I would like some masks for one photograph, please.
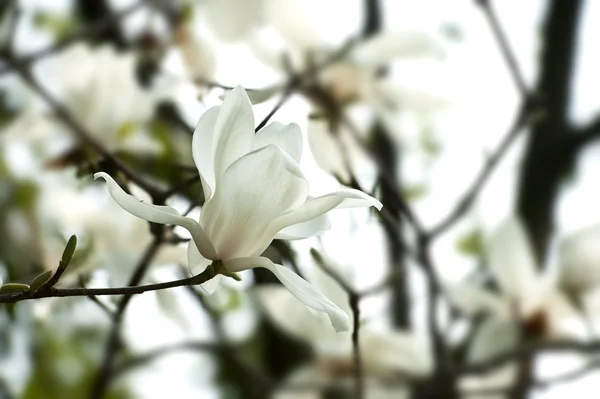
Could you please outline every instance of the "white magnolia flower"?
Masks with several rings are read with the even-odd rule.
[[[94,176],[106,179],[110,194],[121,207],[136,216],[154,223],[179,225],[187,229],[192,237],[188,249],[189,267],[200,273],[212,262],[219,261],[226,272],[231,273],[257,267],[270,269],[290,291],[307,306],[322,312],[326,312],[337,331],[349,328],[347,315],[304,280],[288,269],[260,256],[274,238],[291,239],[302,239],[319,233],[328,227],[324,214],[335,208],[374,206],[380,209],[381,203],[360,191],[347,189],[314,198],[308,196],[309,185],[298,165],[301,156],[302,136],[297,125],[270,124],[256,134],[254,132],[254,119],[250,102],[244,90],[238,87],[227,94],[222,106],[210,108],[200,119],[193,137],[192,147],[193,157],[199,172],[206,200],[199,221],[182,216],[174,208],[143,203],[124,192],[107,173],[98,173]],[[213,292],[220,280],[220,275],[202,285],[209,292]]]
[[[484,313],[488,316],[477,328],[467,354],[467,361],[476,363],[485,361],[512,350],[520,342],[522,330],[538,338],[586,339],[588,335],[583,320],[564,294],[557,287],[547,267],[544,273],[539,271],[529,239],[520,220],[515,217],[504,222],[492,236],[487,247],[488,264],[498,287],[498,293],[477,285],[464,283],[446,286],[446,291],[451,302],[459,309],[468,314]],[[483,375],[462,378],[460,382],[461,389],[470,390],[501,389],[511,386],[517,375],[517,363],[510,362]]]
[[[468,363],[480,363],[507,352],[514,348],[517,344],[519,340],[519,329],[517,324],[513,321],[502,319],[492,316],[483,321],[477,330],[468,348],[466,359]],[[515,362],[509,362],[487,373],[481,375],[464,377],[459,380],[459,387],[467,392],[471,391],[486,390],[502,390],[513,385],[517,376],[518,366]],[[468,395],[476,399],[482,398],[504,398],[504,395],[492,396],[484,394],[480,396],[474,395]]]
[[[136,61],[134,53],[118,53],[113,47],[105,46],[94,48],[86,44],[76,44],[39,65],[40,83],[46,85],[47,89],[92,136],[110,150],[123,149],[151,152],[156,150],[156,144],[139,130],[139,126],[150,120],[153,114],[156,104],[168,94],[153,87],[144,89],[138,82],[136,76]],[[25,123],[36,126],[36,132],[26,135],[25,139],[45,145],[55,145],[54,141],[64,139],[68,147],[73,145],[73,137],[58,119],[54,117],[43,100],[35,95],[24,105],[21,115],[14,123],[20,127]],[[22,131],[15,131],[15,139],[23,138]]]
[[[335,119],[331,122],[332,110],[326,108],[333,103],[341,107],[358,104],[367,105],[369,113],[376,117],[399,142],[406,142],[406,136],[401,130],[399,121],[400,111],[408,109],[421,113],[435,111],[446,105],[447,101],[432,91],[417,87],[413,79],[402,82],[396,77],[381,74],[382,67],[418,60],[437,59],[443,55],[440,45],[429,35],[422,31],[385,31],[351,45],[346,54],[338,55],[339,48],[334,48],[324,40],[313,22],[313,17],[303,2],[296,0],[267,0],[265,16],[272,35],[265,29],[253,37],[249,44],[254,55],[266,65],[285,74],[291,69],[298,73],[316,65],[327,65],[318,69],[313,80],[309,81],[305,93],[313,102],[315,115],[325,115],[322,119],[311,120],[308,129],[309,144],[319,166],[348,183],[351,174],[356,175],[367,164],[368,175],[375,175],[369,159],[363,152],[353,136],[344,125]],[[368,129],[358,128],[357,132],[365,136]],[[275,46],[275,37],[282,42],[280,46]],[[365,177],[365,184],[371,181],[370,177]],[[335,62],[328,62],[335,57]],[[319,87],[319,94],[314,88]],[[351,109],[345,108],[347,114]]]
[[[513,218],[503,223],[493,235],[487,248],[488,264],[498,286],[498,293],[477,285],[464,283],[447,286],[447,294],[456,307],[467,313],[486,313],[506,320],[517,319],[526,324],[531,323],[541,326],[545,334],[550,337],[572,336],[576,324],[580,328],[578,314],[564,294],[559,291],[549,272],[539,272],[528,237],[519,219]]]
[[[291,373],[286,380],[277,398],[318,398],[318,391],[288,392],[285,388],[285,384],[311,384],[324,385],[334,382],[348,384],[351,388],[352,372],[354,366],[351,337],[350,332],[336,333],[322,316],[305,307],[284,288],[276,286],[267,286],[256,289],[260,305],[275,325],[291,336],[308,343],[313,349],[315,356],[314,362],[303,366]],[[375,330],[367,325],[361,327],[359,338],[365,377],[367,384],[368,397],[384,397],[397,398],[408,397],[409,391],[406,385],[397,385],[383,389],[381,382],[387,379],[392,380],[399,376],[410,379],[418,379],[426,376],[433,370],[433,360],[426,340],[404,331],[385,331]],[[347,293],[331,278],[315,266],[311,271],[312,281],[316,287],[349,315],[351,315]],[[350,274],[351,270],[343,267],[326,257],[328,265],[344,275]]]

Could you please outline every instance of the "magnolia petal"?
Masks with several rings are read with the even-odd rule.
[[[519,328],[517,323],[511,319],[492,317],[487,318],[478,326],[467,352],[467,362],[474,363],[484,362],[502,354],[510,351],[515,348],[519,340]]]
[[[253,149],[256,150],[271,144],[277,145],[293,159],[298,163],[300,162],[302,151],[302,135],[299,127],[297,124],[293,123],[287,125],[277,122],[273,122],[258,132],[255,137]]]
[[[228,167],[235,161],[251,151],[254,139],[254,117],[249,99],[243,88],[237,86],[226,95],[215,122],[214,129],[213,145],[212,146],[213,152],[215,179],[217,186],[220,178]]]
[[[277,233],[290,226],[306,222],[319,217],[334,209],[361,207],[368,207],[373,206],[380,210],[383,206],[378,200],[360,191],[352,189],[345,189],[306,201],[303,205],[289,213],[285,214],[274,220],[265,234],[274,237]],[[318,226],[316,221],[314,226]]]
[[[211,28],[222,41],[229,42],[241,40],[248,36],[252,30],[260,26],[263,6],[263,0],[210,0],[204,2],[207,22]]]
[[[518,327],[516,323],[507,319],[498,319],[493,317],[483,321],[483,323],[479,326],[471,343],[467,351],[467,361],[471,364],[476,364],[481,362],[485,362],[512,349],[517,345],[519,338]],[[468,391],[504,389],[513,385],[516,377],[516,364],[513,362],[509,362],[485,374],[461,379],[460,384],[460,388]]]
[[[307,131],[308,143],[312,153],[319,167],[328,172],[336,175],[345,182],[350,181],[350,173],[342,152],[343,144],[336,139],[331,131],[329,122],[323,119],[313,119],[308,120]],[[350,158],[350,153],[347,157]]]
[[[266,5],[265,12],[268,23],[273,26],[282,37],[291,45],[303,51],[317,48],[322,46],[323,42],[318,33],[313,23],[314,19],[310,11],[318,12],[318,8],[311,9],[304,0],[289,0],[285,1],[277,0],[266,0]]]
[[[490,313],[502,317],[507,317],[510,313],[510,303],[497,294],[478,286],[467,283],[448,284],[444,289],[448,300],[458,309],[470,315],[474,315],[478,313]]]
[[[177,225],[185,228],[190,232],[195,243],[204,256],[210,259],[217,259],[217,254],[207,235],[200,225],[195,221],[189,218],[180,215],[178,211],[173,208],[166,206],[161,206],[145,203],[128,194],[106,173],[99,172],[94,175],[94,179],[102,178],[106,181],[109,193],[118,205],[126,211],[142,219],[155,223],[171,225]]]
[[[361,349],[366,370],[375,375],[384,375],[396,372],[414,377],[424,377],[430,374],[434,367],[432,355],[429,347],[426,341],[410,333],[400,331],[378,332],[365,330],[361,335]]]
[[[600,285],[600,226],[596,225],[583,229],[567,237],[561,244],[559,250],[559,279],[561,287],[573,294],[578,294],[596,287]]]
[[[488,259],[490,269],[496,278],[503,294],[517,303],[520,309],[531,309],[539,300],[543,282],[538,273],[536,260],[526,231],[518,218],[513,217],[501,224],[490,240],[488,247]]]
[[[425,56],[434,57],[442,57],[444,54],[440,46],[430,36],[423,32],[415,31],[406,31],[404,32],[384,32],[373,36],[365,41],[354,50],[352,54],[357,61],[369,66],[378,66],[399,59],[406,59]]]
[[[305,280],[290,270],[279,264],[275,264],[267,258],[261,257],[245,258],[232,259],[224,262],[224,266],[229,270],[235,272],[256,267],[262,267],[270,270],[291,293],[299,300],[307,306],[317,311],[327,313],[332,325],[336,331],[347,331],[349,328],[349,318],[347,314],[336,305],[324,296]]]
[[[207,202],[201,214],[201,223],[216,248],[221,260],[240,257],[257,256],[264,251],[274,237],[276,232],[269,235],[265,234],[271,222],[280,215],[297,208],[304,202],[308,193],[308,184],[295,162],[277,146],[269,145],[244,156],[232,164],[224,174],[211,201]]]
[[[549,331],[547,331],[549,338],[564,339],[584,340],[588,339],[589,328],[583,316],[574,306],[564,294],[557,290],[551,290],[545,296],[543,306],[548,319],[548,323]]]
[[[319,317],[322,313],[314,314],[309,308],[305,306],[285,288],[275,284],[271,284],[266,286],[257,287],[255,291],[256,297],[260,305],[274,325],[282,330],[287,334],[291,336],[310,343],[322,338],[333,331],[327,320]]]
[[[275,235],[275,239],[292,240],[304,239],[310,237],[322,234],[329,229],[331,225],[329,216],[326,213],[313,219],[286,227]]]
[[[188,248],[187,252],[188,258],[188,265],[191,275],[197,275],[205,271],[208,266],[212,263],[212,261],[202,256],[202,255],[198,250],[194,242],[190,241],[188,244]],[[210,295],[215,291],[219,284],[222,276],[218,275],[200,285],[200,286],[205,293]]]
[[[192,140],[192,153],[194,161],[200,175],[205,199],[209,200],[215,190],[215,181],[214,160],[212,151],[213,147],[214,128],[219,111],[219,107],[212,107],[203,114],[198,123],[194,132]]]

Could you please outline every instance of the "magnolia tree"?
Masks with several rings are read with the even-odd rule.
[[[0,382],[0,398],[162,398],[167,396],[247,398],[452,398],[594,397],[599,341],[600,232],[593,193],[582,182],[596,171],[580,172],[600,130],[598,118],[579,125],[568,111],[593,96],[571,84],[582,79],[573,66],[585,41],[582,1],[547,0],[536,9],[523,10],[482,0],[466,3],[444,2],[249,0],[8,2],[0,3]],[[540,23],[526,26],[509,15],[521,11]],[[576,184],[565,185],[568,176],[577,176]]]

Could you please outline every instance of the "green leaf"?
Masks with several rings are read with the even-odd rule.
[[[456,245],[459,252],[465,255],[479,257],[483,254],[484,249],[483,236],[481,230],[476,228],[459,238],[459,239]]]
[[[76,248],[77,244],[77,237],[73,234],[69,239],[66,245],[61,258],[61,263],[63,268],[66,268],[70,262],[72,258]]]
[[[423,130],[420,135],[419,139],[420,145],[424,152],[429,155],[434,157],[438,155],[442,149],[442,145],[436,137],[434,132],[432,128],[427,126]]]
[[[0,288],[0,294],[3,294],[16,293],[28,291],[30,288],[30,286],[26,284],[16,283],[9,283],[2,285]]]
[[[31,292],[35,292],[45,284],[52,276],[53,272],[52,270],[48,270],[39,275],[33,280],[31,284],[30,289]]]
[[[423,184],[415,184],[413,185],[409,185],[404,187],[403,191],[405,198],[409,201],[415,201],[421,199],[427,192],[427,187]]]

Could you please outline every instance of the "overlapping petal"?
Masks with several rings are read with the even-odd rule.
[[[213,153],[215,177],[216,184],[219,185],[219,179],[230,165],[253,149],[254,135],[254,118],[250,102],[246,93],[239,85],[229,92],[226,96],[219,110],[218,115],[215,121],[213,136]]]
[[[327,313],[332,325],[336,331],[347,331],[349,328],[349,318],[347,314],[336,305],[324,296],[305,280],[292,271],[281,265],[275,264],[267,258],[261,257],[243,258],[232,259],[224,262],[224,266],[229,270],[235,272],[256,267],[262,267],[270,270],[291,293],[299,300],[307,306],[317,311]]]
[[[308,193],[308,184],[295,162],[278,147],[274,145],[269,145],[246,155],[234,162],[224,174],[216,190],[214,197],[206,203],[201,216],[201,224],[207,232],[221,259],[225,260],[238,257],[257,256],[267,247],[275,235],[274,233],[269,236],[263,234],[275,218],[300,206],[305,200]]]
[[[502,224],[491,238],[488,247],[488,258],[490,269],[494,275],[504,296],[519,303],[521,308],[527,309],[539,301],[542,280],[537,270],[537,263],[526,232],[522,224],[518,218],[510,218]]]
[[[214,194],[215,185],[214,154],[213,153],[214,128],[220,107],[212,107],[203,114],[196,127],[192,140],[192,153],[194,161],[200,175],[204,194],[206,201]]]
[[[171,225],[177,225],[186,228],[191,234],[196,245],[205,257],[214,260],[218,259],[217,254],[211,242],[202,227],[195,220],[182,216],[176,209],[166,206],[161,206],[145,203],[126,193],[108,174],[103,172],[99,172],[94,175],[94,179],[102,178],[106,181],[109,193],[116,203],[125,210],[133,215],[150,222]]]
[[[480,313],[490,313],[500,317],[508,317],[511,311],[509,303],[500,295],[475,285],[466,283],[457,283],[448,285],[444,288],[447,297],[453,305],[462,311],[470,315],[474,315]]]
[[[297,229],[304,228],[309,228],[312,226],[306,223],[317,218],[334,209],[375,206],[380,211],[382,204],[378,200],[360,191],[352,189],[345,189],[308,200],[298,208],[279,217],[272,222],[265,234],[272,237],[289,226],[304,224]],[[317,229],[322,220],[311,225]]]
[[[256,134],[253,146],[254,150],[259,149],[268,145],[273,144],[278,146],[292,158],[295,162],[299,163],[302,155],[302,135],[299,127],[297,124],[293,123],[286,125],[277,122],[273,122],[262,129]]]

